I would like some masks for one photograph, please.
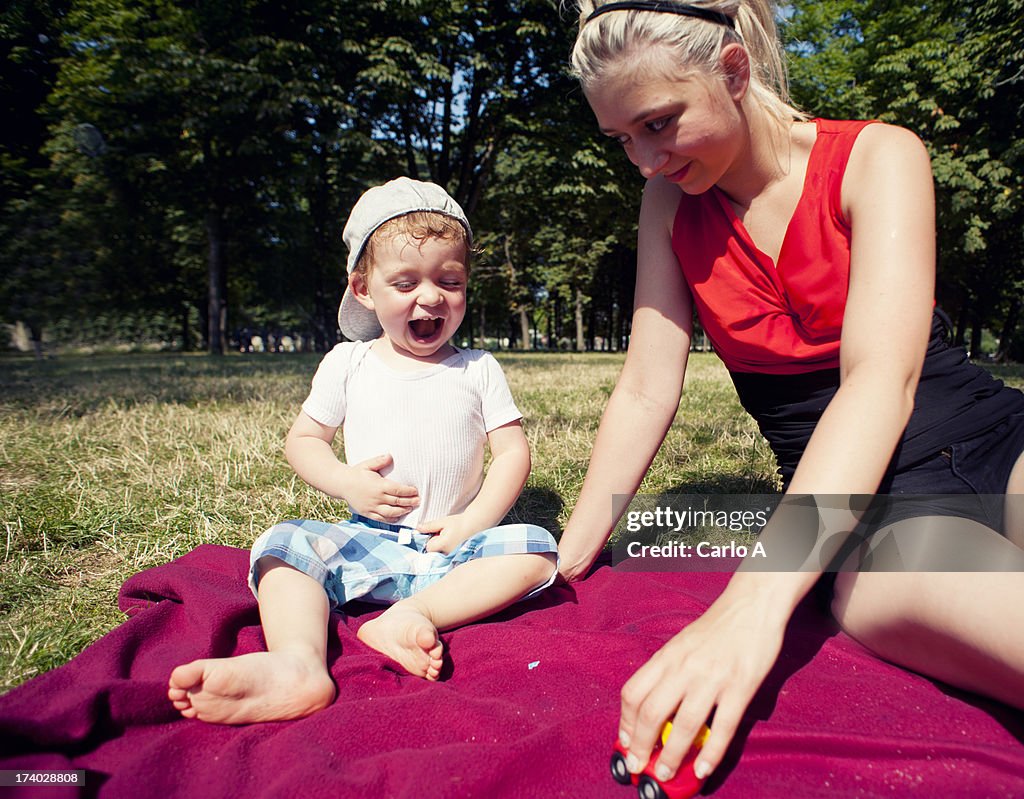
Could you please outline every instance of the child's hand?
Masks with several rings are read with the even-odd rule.
[[[448,555],[463,542],[477,531],[467,525],[465,516],[458,514],[420,523],[417,528],[419,532],[429,534],[433,536],[427,541],[426,550],[430,552],[441,552]]]
[[[347,488],[344,498],[351,508],[361,515],[378,521],[392,522],[403,516],[419,504],[418,490],[414,487],[401,484],[383,477],[379,472],[392,464],[393,460],[391,454],[383,454],[359,463],[352,465],[351,485]]]

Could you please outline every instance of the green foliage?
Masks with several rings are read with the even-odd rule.
[[[536,135],[515,137],[497,159],[493,184],[479,215],[488,232],[484,238],[507,282],[510,311],[527,314],[525,326],[555,349],[560,338],[568,338],[574,350],[590,349],[595,335],[610,339],[625,339],[632,300],[636,261],[632,251],[642,183],[620,149],[598,134],[578,90],[563,78],[562,87],[576,102],[554,104],[546,111],[548,122]],[[576,300],[585,316],[587,335],[576,329]],[[562,135],[567,128],[582,131],[576,138]]]
[[[565,72],[574,27],[553,0],[405,1],[311,0],[286,4],[263,0],[181,3],[163,0],[12,0],[0,14],[0,88],[4,109],[19,122],[0,133],[0,314],[5,322],[23,321],[40,337],[66,344],[65,330],[88,334],[96,318],[116,313],[173,320],[178,345],[223,349],[223,336],[243,327],[286,325],[324,349],[334,342],[345,255],[340,233],[347,210],[365,187],[404,173],[443,184],[467,208],[486,254],[480,259],[463,339],[587,347],[628,340],[640,180],[615,146],[597,136],[582,94]],[[1022,316],[1021,87],[1024,76],[1022,0],[906,4],[883,0],[795,0],[783,8],[795,99],[813,114],[842,118],[875,116],[916,130],[932,152],[939,198],[940,299],[981,344],[982,328],[994,328],[1005,355]]]
[[[570,32],[549,0],[463,4],[442,0],[418,0],[401,3],[310,0],[285,7],[265,0],[180,4],[162,0],[76,0],[51,22],[60,51],[40,58],[51,72],[37,87],[33,108],[43,110],[49,123],[32,143],[45,196],[18,189],[8,224],[39,235],[24,235],[3,257],[19,267],[4,281],[9,321],[39,316],[36,328],[88,330],[82,319],[112,309],[177,316],[184,331],[198,315],[212,351],[226,331],[270,317],[298,326],[323,349],[333,342],[344,255],[340,234],[347,209],[366,186],[403,173],[444,184],[473,216],[501,223],[501,213],[488,211],[503,200],[496,170],[524,152],[531,163],[558,162],[564,169],[523,174],[518,194],[530,193],[530,221],[557,218],[568,206],[619,201],[615,178],[603,175],[597,191],[567,171],[582,164],[564,127],[579,125],[585,104],[564,72]],[[577,254],[575,267],[556,251],[549,258],[565,268],[531,276],[525,292],[508,270],[481,271],[477,308],[497,323],[537,291],[560,297],[589,282],[596,257]],[[476,226],[483,239],[529,241],[536,235],[505,217],[506,227]],[[57,274],[65,290],[33,290]],[[589,236],[584,224],[575,249]]]
[[[791,42],[794,94],[800,104],[814,113],[842,118],[872,117],[909,128],[924,140],[932,156],[938,203],[940,301],[960,316],[961,328],[972,327],[972,352],[980,351],[982,329],[987,325],[1001,325],[1002,349],[1008,348],[1015,327],[1024,272],[1021,231],[1024,226],[1024,175],[1021,139],[1024,116],[1024,3],[1019,0],[983,0],[976,2],[903,3],[886,0],[812,2],[800,0],[791,4],[785,30]]]

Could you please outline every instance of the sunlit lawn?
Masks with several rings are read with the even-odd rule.
[[[0,355],[0,519],[3,553],[0,563],[0,691],[62,663],[124,619],[115,604],[118,586],[133,573],[167,562],[206,542],[247,548],[259,533],[281,519],[302,517],[336,518],[345,512],[343,504],[326,499],[294,477],[281,452],[284,435],[305,395],[319,355],[238,355],[221,358],[169,355],[66,356],[40,363],[28,358]],[[498,354],[525,419],[534,454],[534,471],[514,516],[548,526],[558,535],[578,494],[599,418],[621,367],[621,354]],[[680,414],[642,489],[651,493],[769,493],[776,489],[772,456],[750,420],[743,414],[725,370],[712,354],[693,354]],[[1001,366],[1000,377],[1024,386],[1023,369]]]

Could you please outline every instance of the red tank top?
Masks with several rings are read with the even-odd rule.
[[[777,265],[756,247],[725,195],[716,187],[699,196],[684,195],[677,210],[671,243],[693,296],[699,320],[719,356],[731,371],[776,374],[795,374],[838,367],[840,336],[849,283],[851,230],[841,211],[841,186],[849,156],[857,135],[870,121],[832,121],[816,119],[817,134],[809,158],[802,193],[785,234]]]

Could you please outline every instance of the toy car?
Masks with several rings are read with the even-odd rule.
[[[610,764],[612,776],[619,784],[637,786],[637,792],[641,799],[688,799],[696,795],[705,781],[697,778],[694,772],[694,762],[709,733],[707,726],[702,726],[689,750],[680,765],[675,776],[670,780],[661,783],[653,774],[661,751],[671,731],[671,722],[666,722],[661,734],[660,745],[657,746],[644,770],[639,774],[631,774],[626,767],[626,752],[616,740]]]

